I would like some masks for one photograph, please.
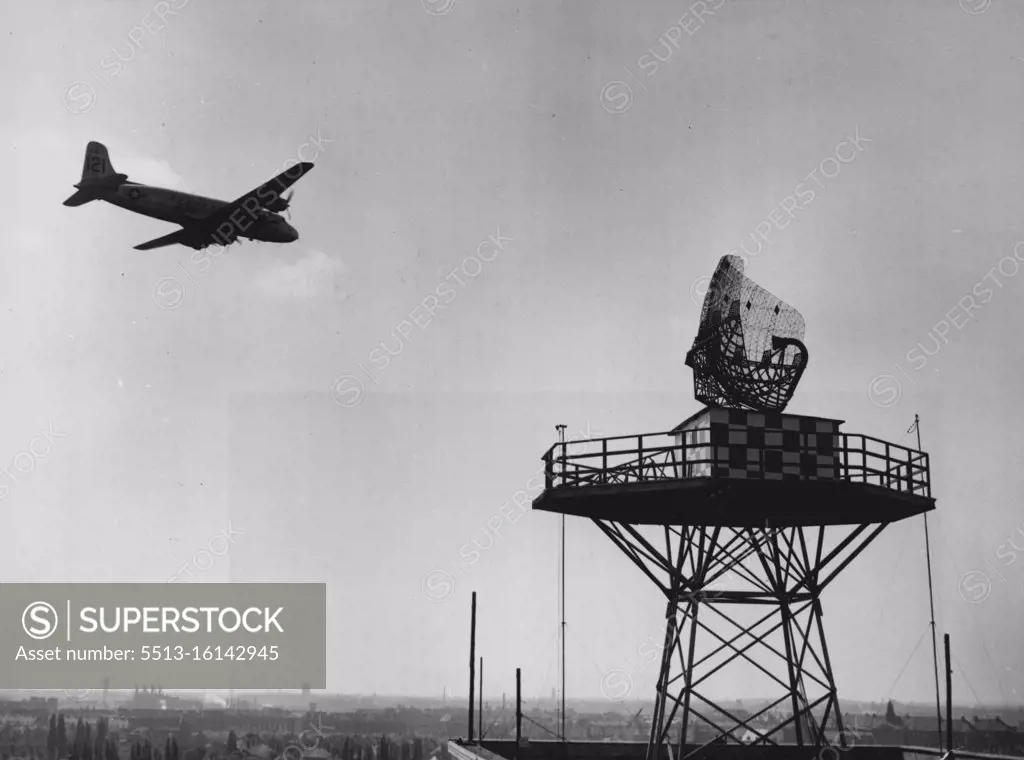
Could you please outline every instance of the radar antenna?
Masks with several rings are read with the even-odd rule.
[[[686,364],[694,370],[694,398],[708,406],[742,408],[763,412],[783,410],[788,404],[807,365],[808,353],[803,343],[805,324],[801,313],[745,277],[743,260],[736,255],[722,256],[712,278],[703,305],[698,334],[686,358]]]

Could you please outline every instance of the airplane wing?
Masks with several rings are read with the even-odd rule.
[[[189,245],[186,241],[187,237],[187,230],[183,228],[164,236],[134,246],[134,250],[148,250],[176,244]]]
[[[268,201],[278,196],[300,179],[315,166],[310,162],[302,162],[291,167],[270,180],[226,205],[204,220],[212,230],[230,218],[238,209],[261,207]]]
[[[315,165],[311,162],[302,162],[291,167],[252,191],[241,197],[231,204],[241,207],[245,200],[251,197],[257,199],[261,204],[273,194],[281,194],[311,170]]]

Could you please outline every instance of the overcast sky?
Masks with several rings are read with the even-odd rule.
[[[746,273],[804,314],[811,362],[789,411],[845,419],[844,429],[911,445],[914,413],[933,463],[938,510],[930,517],[938,630],[952,634],[957,700],[1024,702],[1024,555],[1008,563],[1007,540],[1024,547],[1019,328],[1024,316],[1014,244],[1024,239],[1020,93],[1024,90],[1024,7],[1002,0],[934,0],[798,2],[731,0],[698,21],[680,2],[482,2],[471,0],[276,3],[173,1],[162,22],[149,2],[36,3],[5,6],[3,61],[8,94],[0,123],[7,149],[6,254],[0,261],[1,462],[6,467],[52,426],[52,447],[0,499],[7,551],[0,553],[3,581],[165,581],[187,564],[198,581],[326,581],[330,606],[328,687],[336,691],[420,694],[465,693],[470,591],[479,591],[478,651],[486,658],[488,696],[514,692],[514,668],[523,667],[526,694],[548,694],[556,684],[558,517],[532,511],[487,537],[487,523],[534,475],[561,422],[572,437],[667,430],[698,409],[684,359],[698,324],[701,279],[772,216],[777,221]],[[841,698],[928,700],[935,693],[927,638],[928,604],[922,519],[891,525],[824,596],[824,621]],[[107,144],[114,167],[135,180],[232,200],[301,158],[317,165],[296,187],[292,218],[302,237],[291,245],[247,243],[214,260],[177,246],[142,253],[131,248],[174,227],[100,203],[65,209],[89,139]],[[657,669],[636,659],[637,647],[659,632],[664,608],[653,587],[588,520],[568,521],[568,693],[598,697],[602,673],[617,667],[631,672],[637,695],[652,696]],[[441,602],[424,592],[424,578],[439,569],[452,574],[455,591]],[[201,552],[230,523],[233,546],[210,566]],[[472,565],[459,554],[474,539],[485,548]],[[416,305],[448,291],[431,319]],[[978,294],[968,319],[957,303]]]

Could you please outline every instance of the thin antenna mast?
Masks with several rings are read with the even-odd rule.
[[[520,749],[522,742],[522,735],[521,731],[522,725],[521,683],[521,669],[517,667],[516,672],[516,744],[514,760],[520,760]]]
[[[468,743],[473,744],[474,722],[474,707],[475,665],[476,633],[476,593],[475,590],[472,594],[471,627],[470,658],[469,698],[468,721]]]
[[[952,671],[950,649],[950,635],[946,632],[944,639],[946,674],[947,735],[947,748],[950,758],[954,757],[953,750],[953,728],[952,705]]]
[[[940,752],[943,748],[943,733],[942,728],[943,724],[941,703],[939,669],[937,650],[937,642],[932,574],[930,555],[930,544],[927,512],[923,513],[926,546],[926,555],[931,619],[930,623],[932,638],[935,681],[938,739]],[[919,417],[915,412],[914,422],[912,429],[916,432],[918,451],[922,451]],[[909,472],[911,493],[914,487],[914,479],[913,472]],[[951,746],[946,748],[952,750]]]
[[[560,628],[561,646],[561,740],[566,742],[566,719],[565,696],[566,673],[565,666],[566,639],[565,634],[566,623],[565,618],[565,538],[566,530],[565,513],[563,512],[561,518],[561,556],[560,579],[561,614],[561,624]],[[566,454],[565,447],[565,424],[560,424],[555,426],[558,432],[561,446],[562,462],[562,469],[564,475]]]

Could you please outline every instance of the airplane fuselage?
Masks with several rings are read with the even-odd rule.
[[[129,182],[125,182],[116,189],[103,194],[100,199],[119,207],[149,217],[187,227],[229,205],[226,201],[163,188]],[[238,236],[258,241],[282,243],[292,242],[298,238],[298,232],[279,214],[262,209],[256,219],[244,218],[238,227]]]

